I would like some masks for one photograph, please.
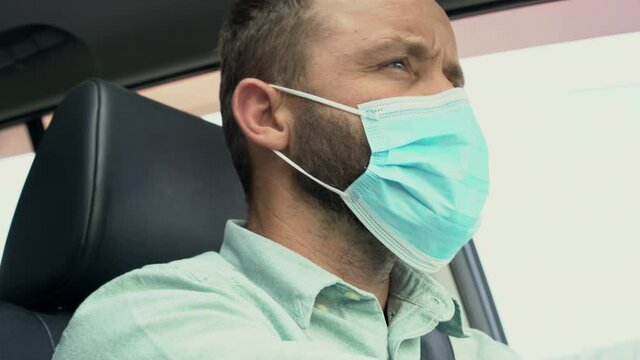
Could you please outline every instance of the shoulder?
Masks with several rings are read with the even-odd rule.
[[[503,344],[494,340],[483,332],[473,329],[465,328],[464,333],[468,336],[464,337],[450,337],[456,358],[467,359],[514,360],[522,358],[510,348]]]
[[[114,279],[102,286],[87,298],[75,312],[73,320],[87,318],[96,313],[118,306],[115,310],[119,312],[131,312],[135,315],[141,315],[159,310],[156,306],[195,302],[203,300],[210,302],[217,299],[216,303],[233,296],[241,282],[242,275],[233,269],[219,254],[211,252],[199,255],[192,258],[175,261],[169,263],[149,265],[129,272]]]
[[[242,275],[216,253],[206,253],[196,257],[164,264],[146,266],[123,275],[104,285],[84,301],[75,313],[61,340],[56,352],[56,358],[64,359],[99,358],[198,358],[193,352],[212,348],[212,344],[221,340],[221,333],[232,332],[234,326],[248,328],[265,336],[270,336],[268,324],[257,308],[245,302],[241,295]]]

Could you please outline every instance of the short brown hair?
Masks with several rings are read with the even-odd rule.
[[[309,11],[312,0],[238,0],[234,4],[227,22],[223,25],[220,36],[221,71],[220,102],[225,138],[248,201],[251,197],[251,168],[246,139],[235,120],[232,109],[232,97],[238,83],[245,78],[257,78],[268,83],[275,83],[293,88],[304,76],[307,62],[306,45],[317,28],[316,22]]]

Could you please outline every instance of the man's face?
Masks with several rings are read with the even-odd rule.
[[[401,96],[432,95],[463,84],[464,80],[459,65],[455,40],[449,21],[442,9],[432,0],[316,0],[313,6],[316,16],[324,26],[318,40],[309,43],[307,72],[301,90],[354,107],[361,103],[383,98]],[[294,100],[293,112],[296,118],[291,146],[293,159],[310,173],[329,184],[344,190],[363,172],[369,160],[370,152],[361,122],[356,116],[304,100]],[[350,214],[337,196],[320,187],[299,173],[298,183],[306,194],[319,201],[321,206],[341,216]]]

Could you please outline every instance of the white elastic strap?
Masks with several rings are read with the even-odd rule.
[[[361,110],[350,107],[318,96],[310,94],[300,91],[291,89],[277,85],[270,84],[270,86],[276,89],[286,93],[300,97],[320,103],[334,108],[360,116],[364,115]]]
[[[328,190],[333,192],[341,196],[344,196],[344,192],[336,188],[324,183],[320,180],[310,174],[303,169],[283,154],[279,151],[273,150],[275,154],[279,156],[282,159],[294,168],[309,178],[314,181]]]

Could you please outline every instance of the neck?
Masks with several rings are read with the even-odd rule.
[[[247,227],[253,232],[270,239],[296,252],[355,287],[373,294],[378,298],[381,308],[385,308],[389,290],[389,280],[391,271],[395,262],[395,257],[376,239],[368,231],[358,224],[354,224],[349,216],[338,216],[330,214],[307,202],[300,202],[300,198],[289,195],[289,190],[280,188],[274,191],[261,191],[261,198],[254,198],[250,210]],[[277,195],[282,190],[282,196]]]

